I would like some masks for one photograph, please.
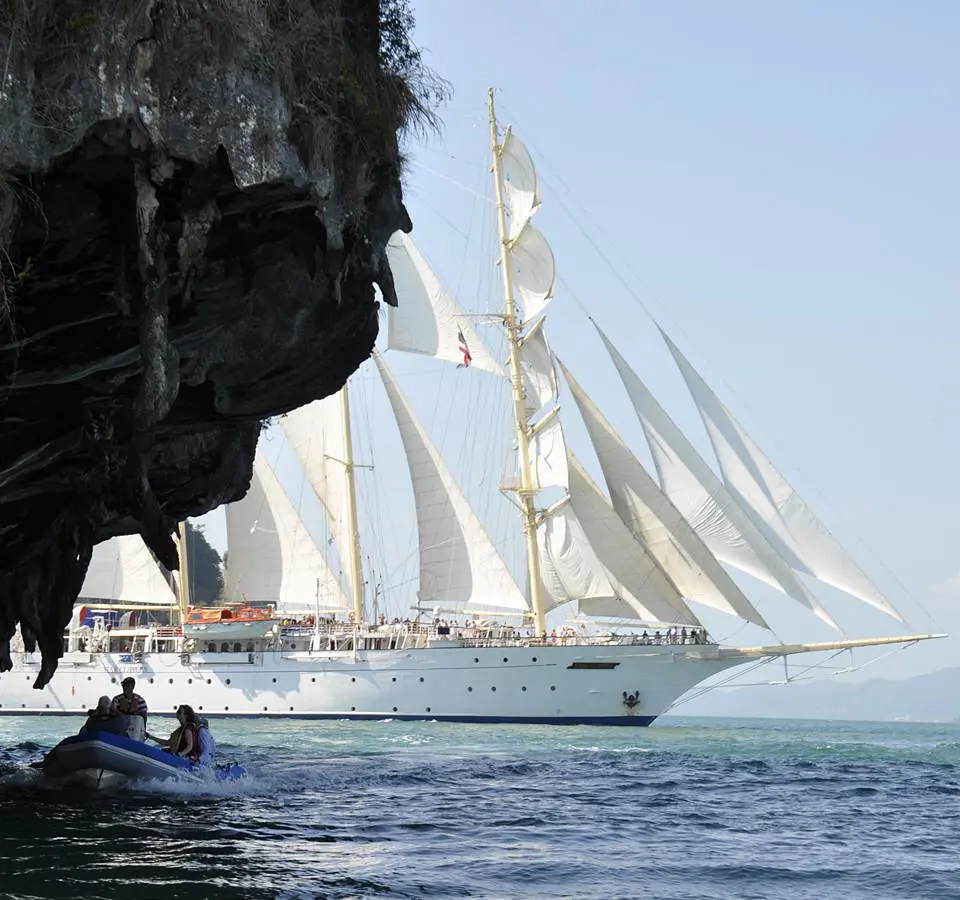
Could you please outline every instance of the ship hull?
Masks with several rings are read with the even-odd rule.
[[[181,703],[189,703],[206,717],[272,717],[276,718],[438,720],[454,722],[647,726],[701,681],[739,662],[721,658],[713,646],[665,645],[577,645],[571,646],[448,647],[402,650],[371,650],[352,652],[148,653],[137,659],[118,653],[71,653],[64,656],[51,683],[40,692],[32,688],[40,658],[19,653],[14,669],[0,677],[0,714],[83,714],[100,696],[118,693],[121,679],[132,674],[152,713],[173,713]]]

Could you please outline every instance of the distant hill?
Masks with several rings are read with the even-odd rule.
[[[783,685],[752,686],[740,688],[719,688],[678,707],[674,714],[744,717],[806,718],[887,721],[960,722],[960,666],[901,680],[873,679],[860,682],[847,681],[843,675]]]

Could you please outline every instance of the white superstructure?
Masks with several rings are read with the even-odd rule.
[[[544,326],[556,279],[554,253],[533,220],[540,205],[538,179],[530,154],[512,131],[498,132],[490,94],[490,113],[504,310],[491,318],[503,326],[509,354],[504,366],[498,362],[410,237],[398,233],[387,247],[400,305],[389,313],[388,348],[480,371],[463,377],[504,379],[511,396],[518,476],[502,488],[519,511],[527,577],[519,583],[381,354],[371,362],[383,384],[409,467],[419,562],[416,616],[388,623],[368,608],[360,543],[348,389],[282,417],[277,426],[326,520],[330,541],[317,544],[262,447],[257,452],[248,496],[227,508],[226,596],[247,606],[275,605],[276,620],[196,626],[112,625],[105,616],[75,615],[56,677],[43,691],[32,690],[40,655],[14,650],[15,669],[0,678],[0,713],[84,711],[131,673],[153,711],[170,711],[188,701],[205,715],[388,718],[646,725],[702,680],[746,661],[802,652],[915,641],[932,635],[733,648],[714,644],[696,612],[697,606],[738,618],[754,628],[768,628],[767,619],[727,572],[726,565],[750,573],[832,628],[835,620],[798,575],[818,579],[902,623],[902,618],[787,482],[664,333],[709,434],[721,475],[703,458],[605,334],[599,334],[627,391],[652,453],[657,477],[652,477],[582,387],[550,351]],[[81,596],[144,608],[174,606],[173,596],[147,550],[136,537],[116,539],[98,547]],[[564,437],[559,374],[579,411],[602,470],[606,491],[593,480]],[[546,617],[573,609],[575,622],[548,631]]]

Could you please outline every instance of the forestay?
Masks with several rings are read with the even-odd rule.
[[[794,569],[811,574],[820,580],[838,588],[902,622],[902,618],[755,443],[661,328],[661,333],[685,380],[706,428],[727,486],[752,516],[756,524]]]
[[[528,610],[528,604],[463,493],[419,422],[379,354],[374,354],[400,432],[413,485],[419,536],[420,579],[419,597],[424,603],[459,604],[478,610]]]
[[[561,362],[560,367],[583,418],[600,463],[616,514],[650,552],[686,599],[735,616],[762,627],[768,627],[763,617],[742,592],[698,535],[648,473]]]
[[[311,612],[319,608],[325,610],[345,610],[349,605],[339,582],[289,499],[262,451],[258,448],[255,456],[251,486],[245,497],[226,507],[228,551],[225,578],[225,593],[230,600],[256,604],[274,603],[281,612]]]
[[[126,535],[112,538],[95,546],[87,573],[79,594],[79,598],[170,607],[176,604],[174,593],[154,558],[139,535]]]
[[[801,582],[735,499],[599,328],[597,328],[624,384],[641,423],[656,466],[662,488],[681,514],[694,528],[717,558],[749,573],[782,591],[806,607],[831,627],[838,628],[832,618]]]

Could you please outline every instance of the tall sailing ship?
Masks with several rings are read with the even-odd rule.
[[[533,219],[540,205],[538,178],[530,154],[511,129],[498,129],[491,91],[488,102],[504,309],[486,320],[502,327],[509,353],[501,365],[410,238],[398,233],[387,247],[401,305],[389,311],[388,348],[471,369],[470,378],[499,378],[510,389],[517,475],[498,487],[518,511],[515,542],[523,541],[526,576],[522,588],[380,354],[371,363],[382,381],[408,464],[415,506],[419,572],[416,602],[406,615],[387,621],[362,560],[349,389],[280,418],[277,427],[321,507],[330,540],[318,543],[261,442],[247,497],[227,508],[226,592],[234,604],[207,610],[189,607],[189,560],[184,556],[176,593],[139,537],[119,537],[98,546],[67,634],[58,673],[43,691],[33,690],[40,655],[14,651],[15,668],[0,679],[0,713],[81,713],[131,674],[155,712],[190,702],[206,716],[433,719],[450,721],[648,725],[694,687],[731,667],[793,654],[912,642],[937,636],[916,634],[810,643],[723,646],[712,638],[694,609],[707,609],[768,630],[766,619],[725,568],[743,571],[775,588],[780,596],[835,629],[837,624],[799,576],[816,579],[902,623],[903,619],[769,460],[665,333],[663,338],[683,376],[712,444],[721,474],[708,464],[604,333],[598,331],[641,424],[657,471],[654,479],[548,344],[544,325],[555,282],[554,254]],[[558,400],[561,376],[589,434],[608,492],[603,492],[567,444]],[[176,609],[170,624],[138,624],[152,611]]]

